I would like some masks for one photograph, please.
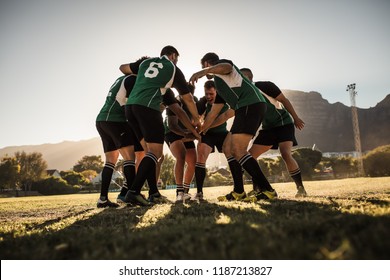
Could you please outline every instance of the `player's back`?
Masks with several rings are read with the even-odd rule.
[[[142,62],[139,69],[135,86],[126,104],[137,104],[159,110],[159,105],[162,101],[162,97],[168,88],[172,87],[176,69],[175,65],[165,56],[160,57],[150,58]]]

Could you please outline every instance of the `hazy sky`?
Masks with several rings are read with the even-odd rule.
[[[390,0],[383,0],[273,1],[251,0],[231,1],[227,0],[199,1],[147,0],[142,1],[32,0],[8,0],[0,2],[0,147],[30,144],[56,143],[65,140],[81,140],[99,136],[95,128],[95,118],[104,101],[110,86],[120,74],[118,68],[120,64],[133,61],[144,55],[158,56],[162,47],[171,44],[180,51],[179,65],[188,80],[192,73],[200,69],[200,59],[207,51],[217,52],[221,58],[231,59],[239,67],[248,67],[252,69],[256,80],[272,80],[281,88],[306,91],[317,91],[331,103],[341,102],[350,107],[349,95],[346,91],[347,84],[357,83],[357,106],[361,108],[373,107],[390,92]],[[196,92],[196,96],[201,96],[203,83],[201,79]]]

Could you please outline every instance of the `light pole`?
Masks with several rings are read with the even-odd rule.
[[[357,154],[358,170],[358,175],[360,176],[364,176],[364,172],[362,155],[361,144],[359,127],[357,110],[356,105],[355,97],[357,94],[356,90],[355,92],[356,84],[354,83],[349,85],[348,85],[346,90],[350,93],[351,106],[352,116],[353,129],[354,135],[354,139],[355,149]]]

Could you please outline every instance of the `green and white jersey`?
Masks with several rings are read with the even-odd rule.
[[[262,122],[262,128],[264,130],[282,126],[293,123],[293,120],[290,114],[276,98],[278,95],[282,93],[280,89],[273,83],[268,81],[262,81],[258,82],[254,82],[255,86],[261,90],[265,98],[267,105],[267,110]]]
[[[188,88],[183,73],[167,58],[169,57],[165,56],[146,59],[139,66],[137,80],[131,95],[128,99],[127,104],[135,104],[147,107],[160,111],[160,104],[162,101],[162,97],[170,87],[174,87],[178,90],[179,94],[184,94],[190,92]]]
[[[265,102],[265,100],[261,93],[259,89],[250,82],[230,60],[219,60],[218,63],[230,63],[233,67],[231,73],[225,75],[215,74],[214,79],[215,83],[218,94],[226,101],[232,109],[236,110],[242,107],[261,102]]]
[[[129,95],[132,90],[136,80],[136,75],[131,75],[129,76],[122,76],[118,78],[110,88],[108,95],[107,95],[105,103],[101,109],[95,121],[105,121],[122,122],[126,122],[124,107],[125,104]]]

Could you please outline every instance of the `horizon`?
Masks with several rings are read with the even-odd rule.
[[[34,143],[25,143],[16,145],[0,146],[0,150],[2,149],[27,146],[34,146],[49,145],[53,145],[60,144],[66,142],[76,142],[87,141],[91,140],[95,138],[99,138],[100,140],[100,137],[96,131],[96,135],[92,136],[88,138],[80,139],[66,139],[60,140],[56,142],[52,142]],[[337,103],[340,103],[346,107],[351,108],[351,106],[346,105],[340,102],[331,103],[327,100],[319,93],[321,95],[322,99],[323,99],[329,103],[329,105],[333,105]],[[358,109],[369,109],[373,108],[385,99],[389,94],[388,94],[381,100],[377,102],[375,106],[368,108],[361,108],[357,106]],[[290,91],[301,92],[303,91],[297,90],[284,89],[281,91]],[[170,153],[169,148],[164,144],[164,154],[167,149],[169,154]],[[317,91],[313,91],[309,92],[304,92],[302,93],[308,94],[313,93],[311,92],[318,93]],[[103,151],[101,155],[104,155]],[[165,114],[165,110],[164,113],[162,114]]]

